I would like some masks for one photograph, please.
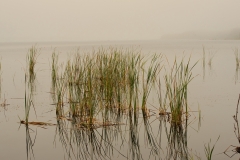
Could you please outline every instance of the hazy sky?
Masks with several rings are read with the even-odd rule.
[[[180,33],[187,31],[224,31],[236,28],[240,28],[240,0],[147,0],[87,0],[74,0],[70,1],[64,0],[21,0],[17,1],[9,0],[0,0],[0,42],[17,42],[64,41],[121,40],[137,40],[160,39],[163,34]]]

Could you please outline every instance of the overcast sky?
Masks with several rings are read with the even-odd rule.
[[[147,0],[143,1],[139,0],[75,0],[70,1],[64,0],[13,0],[0,0],[0,42],[25,42],[58,41],[79,41],[124,40],[141,40],[160,39],[162,35],[167,34],[180,33],[188,31],[225,31],[237,28],[240,28],[240,0]]]

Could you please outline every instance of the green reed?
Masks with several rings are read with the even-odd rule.
[[[211,142],[211,138],[210,141],[207,145],[205,143],[204,147],[204,150],[207,160],[211,160],[212,159],[212,155],[217,142],[219,140],[220,136],[219,136],[213,146],[210,146]]]
[[[39,50],[34,46],[29,49],[29,53],[27,55],[27,59],[26,57],[27,63],[27,67],[29,79],[30,82],[35,79],[36,74],[35,73],[35,68],[37,60],[37,58],[39,54]]]
[[[143,74],[142,78],[143,78],[142,82],[143,86],[142,87],[143,91],[142,100],[142,109],[146,109],[146,107],[147,99],[150,93],[152,87],[155,83],[156,81],[156,77],[158,74],[160,70],[160,63],[157,61],[161,55],[154,55],[151,61],[150,65],[147,70],[146,77],[145,79],[145,75],[143,70]]]
[[[55,51],[52,53],[52,64],[51,68],[52,72],[51,74],[52,78],[52,84],[54,85],[55,84],[57,80],[58,70],[58,56]]]
[[[197,63],[196,63],[192,66],[190,66],[190,57],[186,65],[182,59],[179,65],[176,60],[176,58],[172,68],[170,74],[166,75],[165,78],[166,92],[165,101],[165,105],[168,105],[166,104],[167,100],[171,111],[172,121],[172,122],[177,123],[181,123],[182,121],[182,115],[185,113],[187,119],[188,113],[188,108],[187,97],[188,85],[193,78],[192,74],[192,70]]]

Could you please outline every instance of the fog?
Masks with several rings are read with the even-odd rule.
[[[166,35],[171,35],[189,32],[202,32],[213,33],[229,32],[240,28],[240,23],[239,19],[240,11],[240,0],[194,0],[183,0],[179,1],[175,0],[150,0],[152,1],[134,0],[129,1],[125,0],[90,0],[86,1],[80,0],[65,1],[61,0],[43,0],[39,1],[27,0],[16,1],[10,0],[0,0],[0,42],[25,42],[72,41],[102,41],[125,40],[149,40],[160,39]]]

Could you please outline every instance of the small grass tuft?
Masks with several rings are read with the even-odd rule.
[[[220,136],[219,136],[216,141],[212,147],[210,146],[211,144],[211,138],[210,141],[207,145],[205,143],[204,148],[204,149],[207,160],[211,160],[212,158],[213,152],[217,142],[219,140]]]

